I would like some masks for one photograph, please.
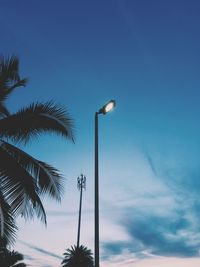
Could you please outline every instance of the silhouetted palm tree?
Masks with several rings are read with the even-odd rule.
[[[62,177],[56,168],[31,156],[13,144],[21,143],[26,144],[32,137],[38,137],[45,132],[52,132],[60,135],[73,141],[73,126],[71,118],[65,110],[52,102],[42,103],[34,103],[29,106],[24,108],[13,114],[9,112],[5,105],[5,101],[12,91],[20,86],[26,86],[27,79],[20,79],[19,72],[19,61],[15,56],[7,59],[3,58],[0,59],[0,231],[1,239],[7,242],[12,242],[15,237],[16,228],[14,218],[20,214],[26,218],[32,218],[34,214],[46,224],[46,216],[44,208],[40,199],[41,195],[48,195],[54,199],[60,200],[62,191]]]
[[[15,251],[9,251],[8,249],[1,247],[0,250],[0,266],[3,267],[26,267],[26,264],[22,262],[24,258],[23,255]]]
[[[76,246],[72,246],[71,249],[67,249],[65,253],[63,254],[64,256],[64,258],[61,264],[62,266],[63,267],[92,267],[94,266],[92,254],[91,250],[86,247],[82,245],[78,247]]]

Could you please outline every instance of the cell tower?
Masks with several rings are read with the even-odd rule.
[[[79,247],[80,235],[81,219],[82,202],[82,192],[84,188],[86,191],[86,178],[82,173],[77,179],[77,187],[80,192],[80,196],[79,211],[78,226],[77,242],[77,247]]]

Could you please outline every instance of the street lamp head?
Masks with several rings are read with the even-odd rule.
[[[115,108],[116,104],[115,100],[111,100],[103,106],[99,111],[98,113],[100,114],[104,114],[104,115],[109,112],[113,110]]]

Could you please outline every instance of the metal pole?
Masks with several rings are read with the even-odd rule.
[[[77,249],[79,246],[80,236],[80,232],[81,218],[81,214],[82,200],[82,188],[81,186],[80,193],[80,200],[79,209],[79,213],[78,228],[77,243]]]
[[[99,165],[98,158],[98,112],[96,112],[95,115],[95,267],[99,267],[99,168],[98,163]]]
[[[80,191],[80,196],[79,211],[78,227],[77,242],[77,248],[79,247],[80,235],[81,218],[82,202],[82,192],[83,188],[86,188],[86,178],[82,173],[80,178],[79,176],[77,179],[78,184],[77,182],[77,186]]]

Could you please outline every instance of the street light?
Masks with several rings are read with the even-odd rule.
[[[99,111],[95,113],[95,267],[99,267],[99,169],[98,150],[98,116],[99,114],[103,114],[104,115],[113,110],[116,105],[116,104],[115,100],[111,100],[103,106]]]

